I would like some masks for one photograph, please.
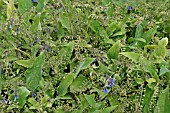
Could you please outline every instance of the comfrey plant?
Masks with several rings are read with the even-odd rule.
[[[109,91],[107,88],[113,87],[115,83],[116,79],[114,78],[112,78],[108,76],[106,76],[106,80],[105,85],[103,88],[103,92],[106,93]]]

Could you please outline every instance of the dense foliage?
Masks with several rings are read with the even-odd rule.
[[[112,112],[117,113],[169,113],[170,109],[169,89],[170,81],[170,1],[168,0],[78,0],[1,0],[0,3],[0,93],[0,112],[32,113],[36,112],[45,113],[59,112],[60,113],[108,113]]]

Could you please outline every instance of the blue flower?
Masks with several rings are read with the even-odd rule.
[[[35,42],[38,43],[39,39],[37,38],[36,37]]]
[[[2,101],[5,103],[8,101],[3,97]]]
[[[132,7],[130,6],[128,6],[128,10],[131,11],[132,9]]]
[[[32,93],[32,97],[35,97],[36,95],[33,91]]]
[[[14,97],[14,101],[15,101],[19,98],[18,95],[15,95]]]
[[[10,24],[9,28],[12,29],[12,25]]]
[[[33,3],[37,3],[37,0],[32,0]]]
[[[68,8],[66,7],[65,11],[66,9],[66,12],[68,12]]]
[[[19,28],[17,32],[17,33],[21,33],[20,32],[22,29],[23,28]]]
[[[44,46],[44,49],[50,51],[50,49],[48,45],[46,43]]]
[[[110,87],[114,86],[114,84],[116,80],[117,79],[111,78],[109,78],[108,83],[108,87]]]
[[[10,23],[9,28],[12,29],[12,27],[14,20],[12,17],[10,20]]]
[[[106,93],[110,91],[105,87],[103,87],[103,92]]]

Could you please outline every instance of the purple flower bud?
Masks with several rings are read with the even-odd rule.
[[[12,27],[14,20],[12,17],[10,20],[10,23],[9,28],[12,29]]]
[[[3,97],[2,101],[5,103],[8,101]]]
[[[103,92],[106,93],[110,91],[105,87],[103,87]]]
[[[54,32],[57,32],[57,29],[54,29]]]
[[[68,12],[68,8],[66,6],[66,12]]]
[[[37,3],[37,0],[32,0],[33,3]]]
[[[32,97],[36,97],[36,95],[32,90]]]
[[[37,38],[36,37],[35,42],[38,43],[39,39]]]
[[[128,6],[128,10],[131,11],[132,9],[132,7],[130,6]]]

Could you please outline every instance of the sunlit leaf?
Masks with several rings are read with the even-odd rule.
[[[159,76],[160,76],[166,73],[170,72],[170,70],[163,65],[162,67],[161,65]]]
[[[70,86],[73,81],[73,79],[75,75],[72,73],[67,75],[62,79],[62,80],[57,90],[58,92],[59,97],[60,96],[64,96],[68,91],[68,87]]]
[[[86,99],[90,105],[91,107],[95,108],[95,105],[96,103],[93,96],[92,95],[88,95],[84,94],[84,95]]]
[[[170,109],[169,105],[170,107],[169,94],[169,87],[166,88],[166,89],[162,91],[162,92],[159,96],[158,102],[158,106],[159,110],[158,109],[159,112],[157,113],[169,113]]]
[[[85,86],[86,86],[88,82],[86,77],[82,75],[81,75],[77,77],[70,86],[70,92],[74,92],[73,93],[78,91],[82,91]]]
[[[127,57],[136,63],[139,62],[140,58],[141,55],[137,53],[131,52],[121,52],[123,53],[119,53]]]
[[[137,39],[142,37],[143,31],[143,27],[141,25],[137,25],[136,31],[135,34],[135,38],[137,38]],[[145,40],[145,39],[144,38],[144,40]]]
[[[79,66],[76,71],[75,76],[76,77],[80,71],[89,67],[91,63],[96,59],[94,58],[86,58]]]
[[[26,102],[26,99],[27,97],[30,93],[30,91],[25,87],[22,86],[18,88],[18,98],[19,106],[22,108]]]
[[[33,5],[32,6],[32,1],[30,0],[19,0],[18,6],[18,10],[20,14],[21,14],[29,10]]]
[[[34,61],[30,59],[28,60],[18,60],[15,62],[19,65],[23,66],[27,68],[31,67]]]
[[[118,41],[108,50],[107,54],[108,58],[113,59],[117,59],[119,54],[120,48],[120,41]]]
[[[151,88],[146,87],[146,90],[144,96],[145,94],[143,102],[144,109],[143,107],[143,113],[148,113],[149,111],[149,107],[153,93],[154,93],[154,90],[149,89]]]
[[[63,27],[67,29],[70,34],[73,30],[72,24],[70,20],[70,18],[68,14],[69,13],[65,13],[63,12],[59,14],[59,19]]]
[[[14,0],[9,0],[9,3],[7,3],[7,17],[8,19],[12,17],[10,16],[15,14],[14,10],[15,12],[16,10],[16,9],[14,5]]]
[[[28,87],[32,88],[34,91],[40,84],[42,73],[42,67],[45,61],[45,56],[43,52],[36,58],[36,59],[30,69],[29,67],[25,72],[26,82]]]

